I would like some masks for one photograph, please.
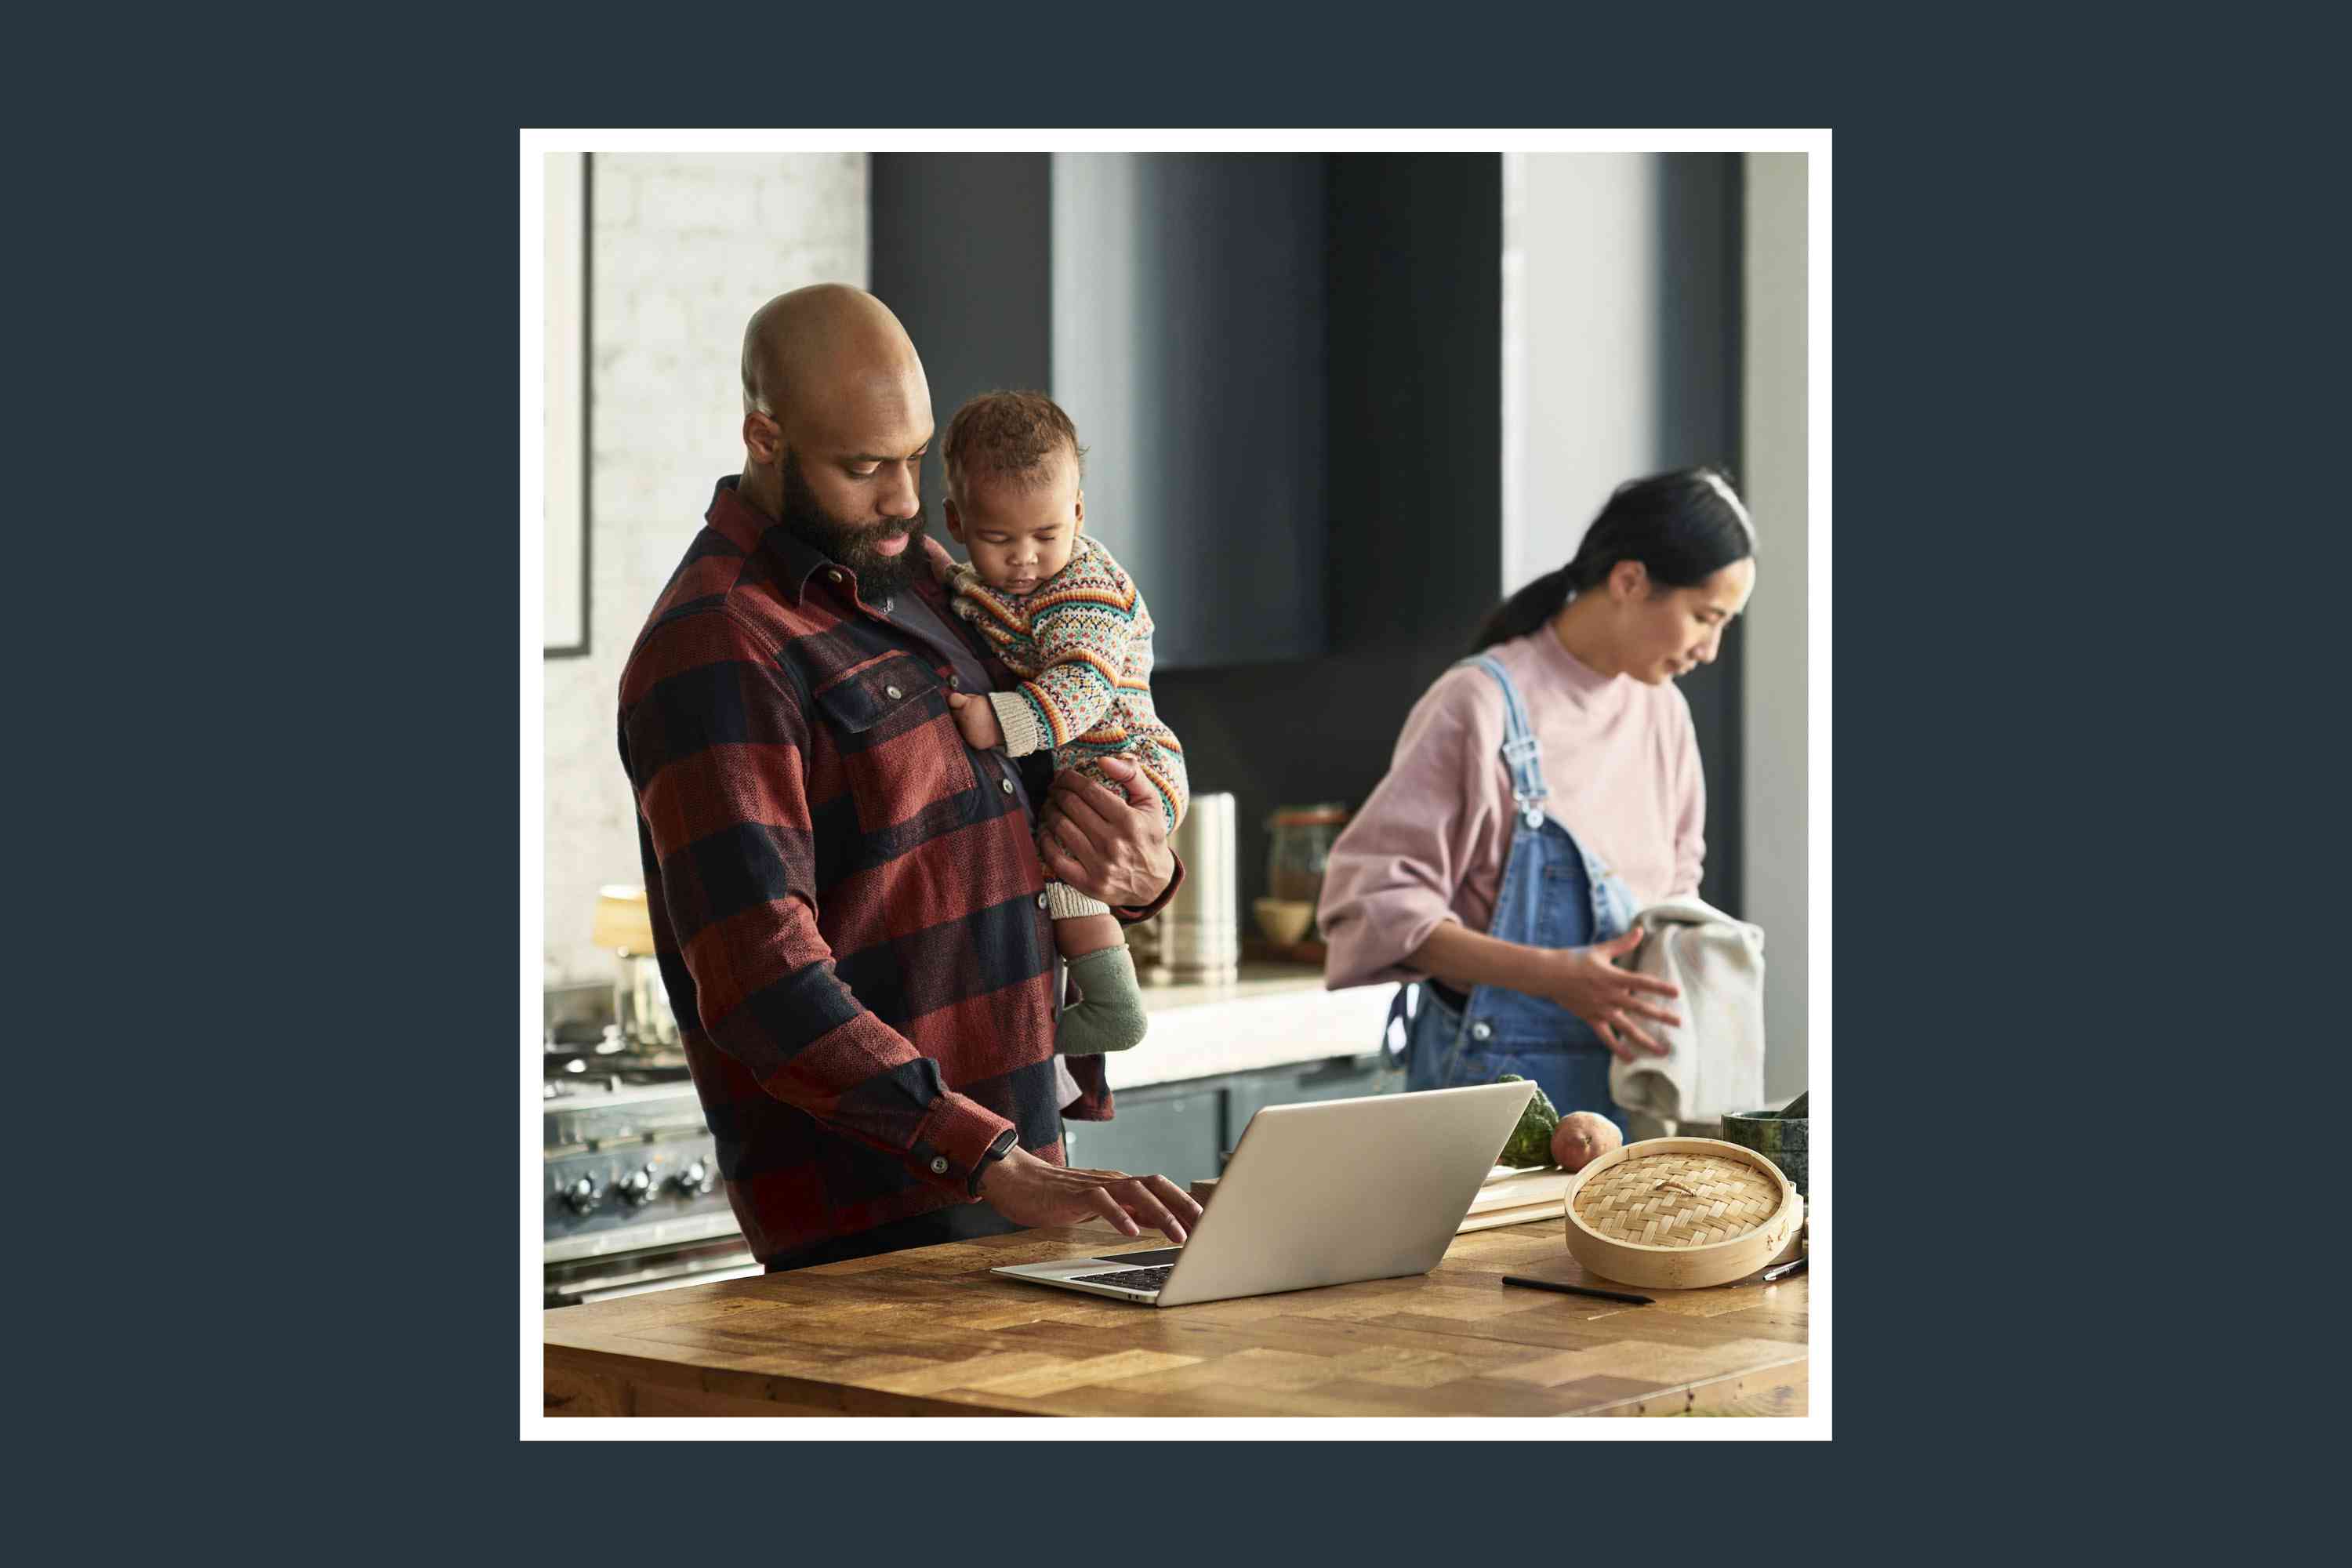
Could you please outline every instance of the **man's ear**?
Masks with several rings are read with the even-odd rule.
[[[779,461],[782,450],[781,427],[768,416],[753,412],[745,415],[742,424],[742,442],[747,450],[762,465],[773,465]]]
[[[944,499],[942,514],[945,527],[951,538],[961,544],[966,542],[959,510],[953,497]]]

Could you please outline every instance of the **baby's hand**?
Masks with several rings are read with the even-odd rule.
[[[927,562],[935,582],[945,584],[957,564],[953,558],[938,540],[926,533],[921,537]]]
[[[1005,742],[992,702],[986,696],[950,692],[946,696],[959,729],[967,743],[975,749],[991,750],[1001,748]]]

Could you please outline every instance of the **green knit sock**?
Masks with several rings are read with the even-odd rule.
[[[1143,1040],[1148,1026],[1139,984],[1129,950],[1123,943],[1067,960],[1073,981],[1083,999],[1065,1006],[1060,1021],[1055,1049],[1063,1055],[1091,1055],[1130,1048]]]

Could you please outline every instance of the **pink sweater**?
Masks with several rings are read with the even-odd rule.
[[[1391,770],[1333,846],[1318,914],[1328,944],[1327,988],[1425,978],[1402,962],[1446,919],[1484,933],[1491,921],[1515,820],[1509,775],[1499,757],[1505,710],[1500,690],[1489,674],[1474,667],[1448,669],[1413,708],[1396,745]],[[1548,810],[1597,858],[1626,881],[1640,906],[1698,888],[1703,859],[1704,779],[1685,698],[1671,684],[1651,687],[1627,677],[1604,678],[1565,651],[1549,626],[1491,649],[1511,676],[1541,743]]]

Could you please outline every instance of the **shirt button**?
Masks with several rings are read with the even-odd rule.
[[[1041,891],[1036,897],[1035,901],[1036,907],[1041,910],[1046,909],[1048,902],[1048,896]]]
[[[895,601],[894,597],[886,597],[880,607],[883,613],[887,614],[893,610]]]
[[[886,694],[891,700],[896,700],[901,698],[902,694],[900,689],[895,686],[887,686]]]
[[[946,672],[946,682],[949,688],[952,689],[960,688],[960,678],[950,672]]]
[[[1472,1032],[1473,1037],[1481,1041],[1490,1038],[1492,1032],[1491,1026],[1484,1021],[1473,1024]]]
[[[836,569],[828,574],[832,581],[837,584],[845,582],[845,574]]]
[[[934,1173],[944,1174],[949,1169],[949,1162],[943,1157],[935,1157],[930,1163],[930,1169]]]
[[[1000,785],[1002,792],[1007,795],[1013,794],[1014,787],[1010,778],[1000,779]]]

